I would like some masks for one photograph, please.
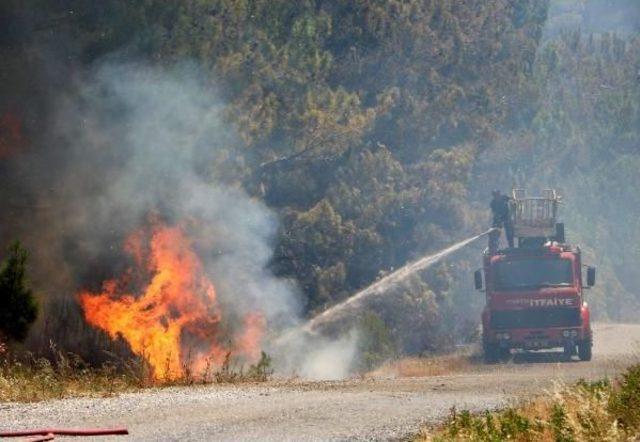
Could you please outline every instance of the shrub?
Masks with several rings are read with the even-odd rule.
[[[640,363],[631,367],[622,375],[616,388],[610,398],[609,408],[611,412],[616,418],[621,427],[627,430],[640,430]]]
[[[562,404],[558,403],[554,403],[551,409],[551,414],[549,422],[552,433],[556,442],[574,442],[575,440],[573,431],[570,425],[569,425],[566,411]]]
[[[361,336],[359,344],[360,358],[360,368],[363,370],[369,370],[376,367],[395,356],[395,348],[390,331],[383,320],[377,314],[369,312],[364,315],[360,321],[360,328]]]
[[[455,408],[452,408],[450,421],[447,425],[447,430],[445,436],[435,439],[440,441],[457,440],[470,440],[492,442],[507,440],[536,440],[542,429],[541,424],[523,415],[519,410],[511,408],[497,414],[487,411],[480,415],[474,415],[466,410],[457,413]]]

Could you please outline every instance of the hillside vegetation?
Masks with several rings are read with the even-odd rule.
[[[232,0],[168,2],[149,0],[143,2],[70,0],[47,2],[28,0],[0,6],[13,25],[2,32],[2,56],[9,61],[0,90],[9,111],[20,114],[37,150],[54,148],[56,140],[37,139],[38,126],[49,122],[53,97],[72,89],[74,80],[105,61],[145,63],[170,69],[186,63],[222,98],[225,120],[237,135],[235,139],[217,150],[217,161],[206,168],[214,180],[240,187],[275,210],[281,222],[271,266],[274,273],[295,280],[301,288],[305,315],[319,312],[371,283],[382,273],[487,227],[487,203],[491,188],[529,187],[532,192],[551,186],[559,188],[567,203],[562,208],[570,239],[583,245],[589,262],[601,266],[599,288],[590,299],[597,317],[628,320],[640,300],[635,264],[640,258],[639,194],[640,130],[638,65],[640,46],[637,23],[596,22],[601,1],[532,1],[522,0],[387,0],[330,1]],[[392,309],[374,304],[374,317],[363,326],[376,329],[381,316],[398,352],[419,353],[474,336],[481,298],[470,290],[470,271],[479,264],[478,247],[402,286]],[[2,227],[3,239],[22,234],[31,249],[39,246],[17,220],[23,213],[14,211]],[[637,17],[637,3],[620,2],[628,17]],[[42,270],[34,282],[44,289],[49,272]],[[10,186],[2,190],[3,198],[15,200],[16,190]]]

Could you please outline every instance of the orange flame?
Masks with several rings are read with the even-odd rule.
[[[113,338],[122,337],[128,342],[133,352],[145,358],[152,368],[156,379],[174,379],[183,376],[186,369],[198,375],[206,367],[220,367],[228,351],[252,361],[259,357],[264,324],[262,315],[255,313],[246,316],[242,330],[230,334],[221,326],[222,312],[218,304],[214,286],[206,276],[201,262],[191,247],[191,242],[180,227],[169,227],[155,222],[151,228],[138,231],[129,236],[125,243],[125,251],[132,256],[135,264],[121,278],[104,281],[101,293],[80,292],[79,298],[86,320],[92,325],[104,330]],[[151,275],[150,280],[138,296],[131,294],[127,288],[139,275]],[[221,344],[221,340],[234,343],[233,347]]]

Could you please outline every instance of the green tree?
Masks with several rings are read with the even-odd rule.
[[[2,265],[0,272],[0,334],[12,341],[21,341],[25,339],[31,325],[37,317],[38,307],[32,291],[28,286],[26,274],[26,263],[28,254],[19,241],[15,241],[9,247],[8,251],[9,255]]]
[[[361,334],[359,344],[359,348],[361,355],[360,368],[366,370],[370,370],[378,366],[385,361],[391,359],[396,355],[395,346],[389,329],[383,320],[375,312],[367,312],[361,319],[359,324]]]

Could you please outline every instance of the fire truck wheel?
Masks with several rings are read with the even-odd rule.
[[[498,355],[497,348],[494,346],[490,344],[483,343],[483,358],[485,363],[488,364],[493,364],[497,362],[498,360]]]
[[[508,359],[510,355],[509,349],[501,348],[497,346],[490,344],[483,344],[483,350],[484,362],[488,364],[494,364],[498,362],[503,361]]]
[[[499,351],[499,357],[501,361],[505,362],[509,360],[511,356],[511,353],[509,348],[500,348]]]
[[[576,345],[565,345],[563,352],[563,356],[566,360],[570,360],[576,353]]]
[[[586,340],[580,342],[578,345],[578,355],[580,360],[583,361],[590,361],[592,358],[592,343],[591,339],[584,339]]]

